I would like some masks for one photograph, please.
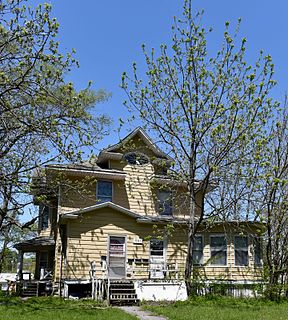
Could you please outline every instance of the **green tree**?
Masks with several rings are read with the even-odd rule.
[[[84,147],[91,146],[105,134],[109,120],[106,116],[97,114],[94,105],[105,100],[110,96],[102,90],[95,92],[89,86],[77,92],[72,83],[65,81],[66,74],[79,65],[71,52],[64,56],[59,50],[57,36],[59,25],[56,19],[51,17],[51,8],[49,4],[40,5],[35,8],[28,7],[26,0],[5,0],[0,2],[0,232],[4,232],[12,224],[21,227],[28,227],[29,223],[22,225],[19,221],[19,216],[32,201],[32,197],[28,197],[33,169],[52,161],[66,160],[73,161],[79,160]],[[36,221],[32,218],[31,225]]]
[[[143,51],[146,62],[146,74],[141,76],[137,69],[137,65],[133,63],[133,73],[131,77],[125,72],[122,77],[122,86],[128,97],[126,104],[135,117],[139,116],[149,130],[150,129],[174,160],[174,167],[169,169],[172,177],[187,182],[190,214],[188,225],[188,250],[186,258],[185,277],[188,293],[192,291],[191,278],[193,267],[193,247],[195,235],[204,217],[204,204],[207,193],[212,184],[220,185],[227,182],[227,173],[236,166],[246,168],[256,160],[252,157],[265,141],[265,133],[263,129],[269,116],[273,102],[268,96],[269,91],[275,84],[273,78],[273,64],[269,55],[264,56],[262,52],[254,65],[250,65],[245,61],[246,47],[246,39],[237,39],[238,26],[234,35],[230,34],[229,24],[227,21],[223,42],[216,54],[209,54],[207,46],[207,34],[213,30],[207,30],[201,26],[201,14],[192,17],[191,1],[185,1],[182,19],[176,19],[172,29],[173,34],[171,46],[161,45],[158,56],[153,48],[149,54],[143,44]],[[203,193],[201,208],[197,208],[196,198]],[[230,184],[236,185],[236,178],[231,174]],[[196,209],[200,209],[200,216],[196,216]]]
[[[288,182],[288,120],[287,103],[285,103],[284,110],[278,114],[272,126],[270,137],[265,148],[263,148],[262,155],[262,160],[259,165],[257,184],[256,189],[259,196],[257,203],[258,204],[257,211],[266,224],[267,232],[264,255],[269,280],[267,290],[268,296],[272,299],[279,299],[287,289],[287,285],[288,267]]]

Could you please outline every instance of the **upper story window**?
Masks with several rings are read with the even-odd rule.
[[[110,181],[97,180],[97,202],[99,203],[108,202],[112,202],[112,182]]]
[[[203,264],[203,247],[204,249],[203,242],[203,237],[200,235],[196,236],[195,236],[194,242],[193,253],[193,264],[195,265],[199,265]]]
[[[246,236],[235,236],[234,246],[235,254],[235,265],[238,266],[248,266],[248,237]]]
[[[40,224],[40,230],[43,230],[48,228],[49,224],[49,207],[45,205],[46,206],[43,206],[40,210],[40,218],[39,216]]]
[[[210,241],[211,261],[211,265],[227,265],[227,241],[224,235],[211,235],[210,237]]]
[[[158,204],[159,214],[162,215],[171,216],[173,212],[172,201],[172,195],[171,191],[163,190],[159,190],[158,193]]]
[[[145,155],[141,153],[131,152],[124,155],[124,158],[129,164],[134,165],[144,165],[149,163],[149,158]]]

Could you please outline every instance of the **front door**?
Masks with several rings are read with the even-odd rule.
[[[108,274],[109,278],[120,279],[122,279],[126,277],[126,239],[125,237],[117,236],[109,236],[108,258]]]

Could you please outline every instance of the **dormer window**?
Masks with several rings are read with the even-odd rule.
[[[129,164],[134,165],[144,165],[149,163],[149,158],[145,155],[141,153],[131,152],[124,155],[124,158]]]

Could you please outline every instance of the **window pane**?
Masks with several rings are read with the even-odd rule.
[[[256,266],[261,266],[262,264],[262,257],[261,242],[260,238],[254,238],[254,262]]]
[[[194,246],[195,250],[203,250],[203,240],[202,236],[197,236],[195,237]]]
[[[235,236],[235,248],[247,248],[248,250],[248,238],[245,236]]]
[[[227,241],[225,237],[226,236],[211,236],[210,239],[211,260],[211,264],[214,265],[226,265],[227,263]]]
[[[203,262],[203,240],[202,236],[196,236],[195,238],[193,252],[193,264],[202,264]]]
[[[40,226],[41,230],[48,228],[49,222],[49,208],[48,206],[44,206],[41,211],[40,216],[41,214],[41,220],[40,218],[41,224]]]
[[[159,256],[163,256],[163,252],[164,246],[163,240],[152,239],[150,242],[150,255]]]
[[[218,247],[222,248],[220,247],[226,247],[227,245],[226,238],[223,236],[211,236],[210,241],[210,242],[211,247],[220,248]]]
[[[248,266],[249,262],[248,259],[248,237],[246,236],[235,236],[234,246],[235,250],[235,265],[238,266]]]
[[[214,265],[226,265],[227,263],[227,252],[225,251],[211,251],[211,264]]]
[[[172,215],[172,200],[171,193],[170,191],[166,191],[160,190],[162,191],[158,191],[159,209],[159,213],[162,215]]]
[[[110,181],[103,181],[99,180],[97,184],[97,201],[100,202],[108,202],[108,201],[112,202],[112,182]]]
[[[248,251],[235,250],[235,265],[240,266],[248,266]]]

